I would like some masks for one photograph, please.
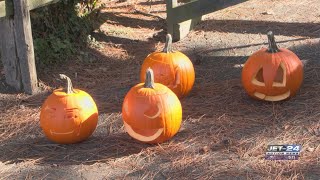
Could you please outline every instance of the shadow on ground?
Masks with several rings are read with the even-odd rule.
[[[193,29],[197,30],[208,31],[213,31],[233,33],[259,34],[263,32],[267,32],[271,30],[276,34],[280,34],[286,36],[300,36],[311,37],[315,38],[319,37],[320,24],[316,23],[296,23],[282,22],[260,21],[238,20],[204,20]]]
[[[34,160],[36,164],[49,164],[63,165],[86,164],[93,164],[97,162],[106,162],[112,159],[125,157],[130,155],[139,153],[143,149],[149,146],[137,142],[133,140],[127,135],[123,133],[106,136],[93,136],[87,140],[77,144],[63,145],[55,144],[49,141],[45,137],[33,138],[26,138],[21,142],[17,141],[13,141],[5,143],[1,146],[1,152],[0,161],[6,163],[17,163],[30,160]]]

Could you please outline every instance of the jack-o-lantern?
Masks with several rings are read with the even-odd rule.
[[[194,84],[195,78],[195,73],[193,65],[190,59],[184,54],[178,51],[172,51],[172,38],[170,34],[167,34],[166,39],[166,43],[164,48],[162,52],[154,52],[148,55],[145,59],[142,65],[140,73],[140,78],[141,82],[145,82],[145,74],[146,70],[150,67],[154,72],[155,82],[163,84],[170,88],[179,98],[186,96],[191,90]]]
[[[254,98],[267,101],[279,101],[287,99],[295,95],[299,89],[302,83],[303,79],[303,65],[299,58],[291,51],[287,49],[283,48],[278,48],[275,41],[273,33],[271,31],[267,33],[269,45],[268,50],[267,48],[263,48],[251,55],[244,65],[242,72],[242,83],[244,88],[249,95]]]
[[[170,89],[163,85],[159,83],[154,83],[153,71],[149,68],[146,73],[146,78],[145,83],[140,83],[130,89],[125,98],[123,103],[122,112],[123,121],[126,132],[133,138],[142,142],[149,143],[160,143],[165,141],[169,139],[175,135],[180,128],[181,123],[182,119],[182,107],[180,102],[178,98]]]
[[[77,89],[73,89],[72,84],[70,78],[65,75],[60,74],[60,79],[67,79],[67,86],[66,91],[62,88],[54,90],[52,94],[47,98],[42,106],[40,114],[40,125],[48,139],[57,143],[64,144],[76,143],[84,140],[88,138],[94,131],[97,125],[98,119],[98,110],[94,101],[90,95],[84,91]]]

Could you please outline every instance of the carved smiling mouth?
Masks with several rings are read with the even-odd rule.
[[[254,93],[254,97],[255,96],[260,99],[262,99],[268,101],[280,101],[285,99],[289,97],[290,95],[290,90],[285,93],[280,95],[274,96],[268,96],[262,93],[256,92]]]
[[[53,135],[66,135],[74,133],[75,130],[74,130],[67,132],[62,132],[64,133],[60,132],[58,132],[52,131],[50,128],[50,133]]]
[[[133,137],[138,140],[144,142],[149,142],[155,140],[159,137],[160,137],[164,130],[163,128],[157,129],[145,130],[135,129],[130,126],[130,125],[125,122],[124,123],[126,132],[132,137]],[[143,134],[145,135],[142,135]]]

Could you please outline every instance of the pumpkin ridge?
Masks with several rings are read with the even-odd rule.
[[[187,87],[190,87],[189,80],[190,82],[188,74],[186,74],[186,69],[185,71],[186,67],[187,69],[186,64],[183,64],[184,68],[181,68],[185,70],[183,72],[179,72],[184,74],[183,78],[184,77],[187,77],[182,80],[184,81],[185,79],[187,86],[183,87],[183,91],[182,89],[183,93],[186,93],[187,89]]]
[[[154,52],[156,53],[152,53],[152,55],[149,57],[147,58],[150,59],[152,61],[161,63],[166,64],[170,64],[170,62],[165,59],[167,58],[162,58],[162,60],[158,60],[153,57],[152,58],[153,54],[160,54],[162,56],[160,57],[167,56],[169,55],[162,52]]]
[[[167,136],[169,136],[173,134],[175,129],[177,128],[176,125],[177,127],[177,123],[174,123],[173,126],[171,126],[170,130],[169,128],[169,133],[165,132],[167,133]],[[171,121],[170,122],[173,120],[174,120],[174,113],[170,112],[170,117],[169,117]],[[174,109],[173,104],[169,103],[168,104],[168,105],[171,111]]]
[[[142,83],[138,84],[138,85],[134,87],[137,90],[132,93],[136,94],[136,97],[141,97],[152,96],[156,96],[168,93],[168,90],[166,89],[163,90],[163,86],[166,86],[158,83],[155,83],[155,88],[150,92],[155,92],[152,94],[141,94],[141,92],[146,92],[146,89],[150,89],[151,88],[147,88],[143,87],[143,84],[145,83]]]
[[[163,102],[163,97],[161,96],[157,96],[156,99],[158,103],[159,103],[162,108],[161,116],[162,118],[161,117],[162,123],[161,121],[163,129],[163,130],[162,134],[165,135],[167,130],[166,131],[167,126],[166,128],[167,125],[165,121],[165,120],[167,117],[166,118],[167,111],[166,107]],[[162,95],[166,97],[168,95],[166,94]]]
[[[174,84],[175,84],[176,76],[175,64],[174,63],[173,53],[171,53],[170,56],[170,67],[171,75],[172,75],[174,80]]]

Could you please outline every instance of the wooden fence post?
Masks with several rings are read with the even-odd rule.
[[[175,16],[177,16],[177,14],[175,14],[174,8],[178,7],[178,3],[177,0],[167,0],[166,6],[167,16],[167,32],[172,35],[173,41],[178,41],[187,35],[194,26],[201,21],[202,17],[203,16],[196,17],[192,19],[177,23],[175,20]]]
[[[14,39],[14,32],[13,30],[14,26],[13,19],[8,17],[6,17],[0,19],[0,40],[1,38],[0,45],[0,50],[2,62],[3,62],[4,70],[5,75],[7,84],[13,87],[18,90],[21,90],[22,88],[19,66],[19,63],[16,52],[16,47]]]
[[[29,9],[26,0],[13,0],[14,12],[13,17],[8,16],[0,19],[0,31],[1,43],[0,50],[4,67],[4,70],[6,78],[6,82],[11,86],[15,87],[19,91],[23,91],[29,94],[34,94],[37,90],[37,77],[34,56],[34,52],[32,36],[30,17]]]
[[[166,9],[167,15],[166,19],[167,25],[167,33],[172,34],[170,35],[174,36],[174,24],[173,20],[174,16],[173,12],[173,8],[177,6],[178,5],[177,0],[166,0]]]

